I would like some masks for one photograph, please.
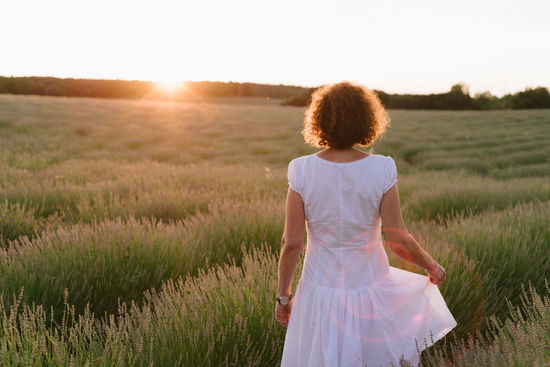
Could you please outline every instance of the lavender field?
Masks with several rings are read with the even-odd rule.
[[[301,135],[304,108],[280,106],[278,100],[248,97],[210,99],[197,103],[0,95],[0,366],[278,366],[286,330],[274,320],[278,252],[283,229],[287,163],[292,159],[316,151],[304,144]],[[550,110],[535,110],[461,111],[389,110],[392,122],[385,136],[365,151],[394,157],[397,165],[401,203],[407,228],[447,271],[447,281],[439,287],[459,326],[423,354],[423,366],[547,366],[550,359],[550,169]],[[423,270],[402,261],[386,247],[392,265],[423,274]],[[299,263],[294,288],[302,271]]]

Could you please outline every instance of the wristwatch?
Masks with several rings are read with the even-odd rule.
[[[284,306],[289,304],[290,300],[293,296],[292,292],[290,295],[291,296],[277,296],[276,299],[279,304]]]

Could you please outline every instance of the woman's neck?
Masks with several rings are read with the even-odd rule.
[[[341,162],[351,161],[359,159],[364,157],[368,155],[368,154],[354,148],[340,149],[335,149],[329,147],[318,153],[317,154],[319,157],[334,161]]]

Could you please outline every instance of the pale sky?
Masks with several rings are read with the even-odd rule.
[[[550,0],[470,0],[460,1],[438,0],[349,0],[315,1],[285,0],[272,1],[250,0],[147,1],[105,0],[84,1],[74,0],[5,0],[0,3],[0,76],[44,76],[175,81],[194,80],[229,81],[312,86],[348,80],[391,93],[438,93],[448,91],[454,83],[465,82],[473,94],[487,90],[498,96],[537,86],[550,87]]]

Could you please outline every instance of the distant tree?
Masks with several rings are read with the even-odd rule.
[[[309,105],[311,98],[312,93],[318,88],[308,88],[308,89],[300,92],[289,97],[285,99],[281,102],[281,105],[296,106],[305,106]]]
[[[534,88],[536,89],[527,88],[523,91],[517,93],[511,96],[510,99],[511,108],[517,109],[538,108],[550,108],[550,94],[547,88],[541,87]]]
[[[244,84],[239,84],[239,85],[237,89],[237,95],[240,96],[251,96],[252,94],[251,86],[250,83],[242,83]]]
[[[478,108],[482,110],[487,110],[503,108],[503,106],[499,98],[493,95],[488,91],[484,91],[486,92],[478,93],[474,96],[474,101]]]
[[[462,83],[459,83],[452,86],[450,91],[441,99],[445,106],[441,106],[446,109],[477,109],[477,106],[469,94],[469,90],[466,84]]]
[[[469,90],[468,86],[464,83],[461,82],[456,84],[451,87],[450,93],[455,94],[469,95]]]
[[[390,102],[390,95],[380,90],[374,90],[374,91],[378,96],[382,104],[387,108]]]

